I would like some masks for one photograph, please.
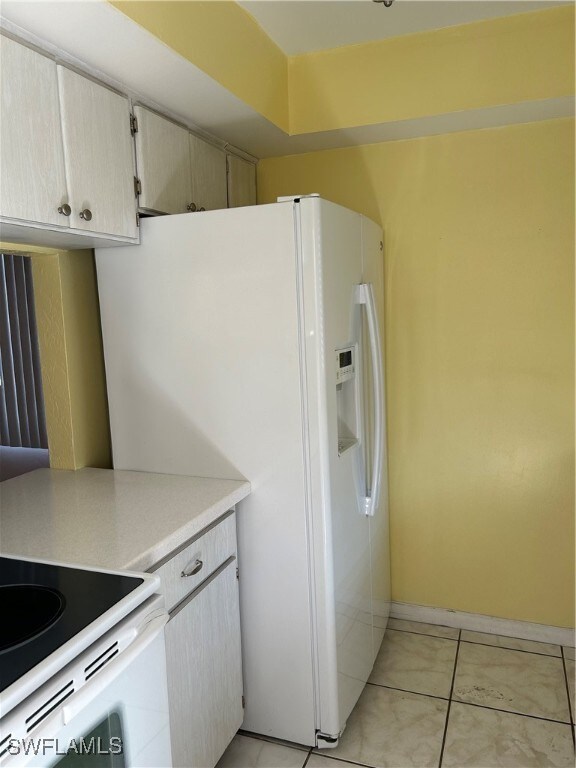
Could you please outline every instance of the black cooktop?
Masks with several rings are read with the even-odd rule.
[[[142,578],[84,570],[79,568],[0,557],[0,692],[4,690],[84,629],[104,613],[143,583]]]

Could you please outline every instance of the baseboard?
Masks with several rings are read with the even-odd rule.
[[[423,622],[439,625],[536,641],[574,647],[575,643],[575,630],[529,622],[506,619],[484,615],[393,601],[391,605],[390,618]]]

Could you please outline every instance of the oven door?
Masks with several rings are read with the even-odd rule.
[[[156,612],[155,616],[139,626],[123,630],[124,634],[112,631],[94,647],[72,663],[72,677],[69,668],[64,669],[41,690],[23,704],[26,708],[19,732],[3,743],[4,754],[0,761],[2,768],[57,768],[170,768],[171,759],[164,635],[168,614]],[[60,702],[50,711],[50,699],[45,698],[57,688]],[[77,690],[66,697],[66,681],[71,679]],[[110,640],[116,637],[120,650],[110,650]],[[79,668],[86,681],[78,688],[77,681]],[[33,712],[37,701],[44,702],[40,711]],[[35,726],[35,719],[41,716],[42,720]]]

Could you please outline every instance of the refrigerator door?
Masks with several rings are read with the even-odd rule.
[[[381,423],[383,432],[382,438],[381,478],[379,500],[369,521],[372,571],[372,608],[374,628],[373,633],[373,655],[375,660],[380,648],[389,616],[391,595],[390,584],[389,522],[388,509],[388,489],[385,382],[383,377],[380,394],[382,405]],[[382,230],[373,222],[363,216],[362,230],[363,280],[371,285],[379,328],[381,358],[384,373],[385,335],[384,254]],[[372,451],[375,444],[375,402],[373,362],[371,355],[365,355],[364,360],[364,391],[367,470],[366,484],[370,489],[373,484],[373,476],[374,456]],[[363,323],[363,333],[366,338],[369,332],[366,314]]]
[[[298,206],[302,269],[305,364],[305,384],[307,409],[310,504],[312,511],[312,531],[315,595],[315,621],[317,648],[317,693],[320,733],[337,738],[362,691],[373,666],[371,567],[369,524],[365,511],[365,487],[358,477],[358,467],[363,466],[364,430],[362,415],[362,367],[361,308],[357,301],[357,287],[362,281],[361,215],[319,199],[302,199]],[[350,355],[343,361],[353,363],[354,376],[338,380],[339,354]]]

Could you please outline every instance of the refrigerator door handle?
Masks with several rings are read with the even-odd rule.
[[[368,283],[357,285],[357,302],[365,306],[367,317],[372,363],[374,403],[374,442],[372,474],[372,488],[367,490],[365,502],[365,513],[369,516],[374,516],[379,503],[382,475],[382,462],[384,443],[384,434],[383,413],[384,409],[383,396],[383,375],[382,352],[376,308],[372,285]]]

